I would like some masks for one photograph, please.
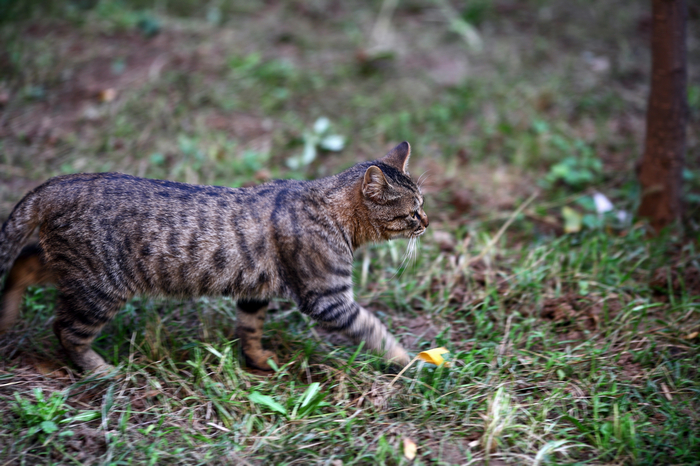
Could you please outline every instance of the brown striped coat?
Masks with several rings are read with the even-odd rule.
[[[248,365],[268,369],[267,361],[275,355],[263,349],[260,340],[268,300],[276,296],[294,300],[301,311],[327,327],[342,332],[368,348],[383,353],[388,360],[402,365],[408,362],[407,353],[374,315],[357,304],[353,299],[352,279],[353,251],[363,244],[398,238],[417,237],[424,232],[429,222],[422,208],[423,196],[406,171],[411,146],[404,142],[379,160],[361,163],[337,175],[312,181],[279,180],[250,188],[232,188],[194,185],[135,177],[116,173],[80,174],[54,177],[23,197],[0,230],[0,277],[8,274],[0,302],[0,333],[8,329],[18,316],[22,294],[30,283],[54,282],[59,290],[54,331],[73,360],[84,370],[103,370],[109,366],[90,346],[97,333],[133,295],[197,296],[202,295],[226,295],[238,300],[237,331]],[[23,249],[35,227],[39,228],[39,244]]]

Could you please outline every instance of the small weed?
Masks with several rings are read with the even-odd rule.
[[[316,414],[316,410],[325,406],[329,406],[329,403],[323,401],[325,395],[321,390],[321,386],[319,382],[314,382],[297,398],[289,398],[284,406],[276,401],[271,397],[255,391],[249,395],[249,400],[258,405],[263,406],[273,411],[281,414],[290,419],[299,419]]]
[[[67,396],[60,392],[52,392],[46,400],[41,388],[35,388],[33,392],[35,400],[24,399],[19,393],[15,393],[15,403],[11,405],[12,411],[17,415],[19,427],[27,429],[26,436],[31,437],[37,436],[40,442],[46,444],[52,434],[57,437],[71,437],[74,433],[70,430],[62,430],[63,425],[94,420],[100,417],[100,412],[91,410],[82,410],[71,416],[67,414],[74,410],[65,404]]]
[[[322,117],[317,119],[310,131],[305,131],[303,135],[303,140],[304,148],[302,154],[288,158],[286,162],[288,167],[294,170],[298,170],[307,166],[315,160],[319,149],[328,151],[339,152],[345,147],[345,138],[340,135],[331,133],[331,124],[328,118]]]

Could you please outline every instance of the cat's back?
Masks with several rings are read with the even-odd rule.
[[[168,294],[245,293],[266,295],[279,289],[279,248],[295,230],[290,227],[289,220],[304,202],[305,182],[281,180],[249,188],[234,188],[190,184],[142,178],[116,173],[66,175],[51,179],[35,191],[40,200],[41,220],[40,240],[47,260],[69,274],[76,265],[80,269],[94,269],[98,275],[119,275],[119,283],[133,283],[135,290],[164,292]]]
[[[138,204],[149,205],[153,208],[173,205],[195,203],[202,205],[209,204],[206,200],[235,198],[245,194],[247,190],[219,186],[197,185],[166,180],[143,178],[120,173],[82,173],[53,177],[35,190],[41,193],[43,200],[57,205],[66,203],[83,205],[92,204],[99,204],[106,205],[111,204],[134,205]]]
[[[55,216],[59,213],[78,222],[82,219],[116,217],[122,219],[133,218],[141,221],[151,219],[166,223],[177,217],[184,219],[191,217],[205,219],[209,216],[251,214],[259,218],[272,215],[282,204],[289,206],[291,201],[299,199],[303,182],[292,180],[280,180],[249,188],[232,188],[221,186],[199,185],[164,180],[144,178],[118,173],[81,173],[51,178],[35,190],[41,199],[40,208],[44,218]]]

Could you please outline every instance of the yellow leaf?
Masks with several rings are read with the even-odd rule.
[[[564,229],[565,233],[575,233],[580,231],[582,227],[582,217],[580,213],[568,206],[564,206],[562,209],[562,214],[564,221]]]
[[[417,355],[418,358],[424,361],[438,366],[444,363],[446,367],[450,365],[445,362],[443,357],[441,355],[449,352],[450,351],[443,347],[438,347],[440,348],[435,348],[422,352]]]
[[[116,97],[116,90],[112,88],[108,88],[101,91],[100,91],[99,95],[99,99],[103,102],[112,102]]]
[[[405,457],[409,460],[413,460],[415,458],[417,450],[417,445],[412,439],[405,437],[403,440],[403,453]]]
[[[697,337],[700,333],[696,331],[689,334],[684,337],[683,338],[687,340],[691,340]]]
[[[391,387],[401,375],[419,359],[426,362],[437,365],[444,365],[445,367],[449,367],[449,362],[446,362],[441,355],[450,352],[445,347],[441,347],[428,350],[420,353],[409,362],[394,378],[390,383],[388,387]]]

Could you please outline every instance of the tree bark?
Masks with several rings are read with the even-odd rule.
[[[652,66],[651,89],[647,109],[645,150],[639,165],[638,177],[642,190],[638,215],[649,219],[652,226],[657,233],[663,228],[680,219],[682,214],[682,172],[685,160],[687,108],[687,59],[686,36],[687,8],[686,0],[652,0]]]

